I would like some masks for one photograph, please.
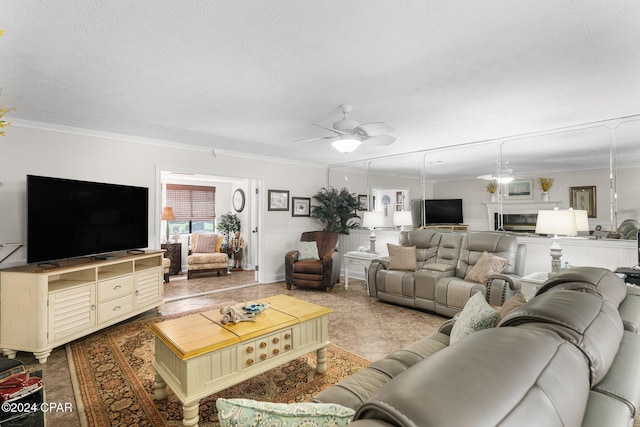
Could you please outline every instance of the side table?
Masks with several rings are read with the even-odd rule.
[[[181,247],[181,243],[161,243],[161,249],[165,251],[165,257],[171,260],[169,271],[169,275],[173,275],[182,274],[182,268],[181,261],[182,263],[181,254],[182,256]]]
[[[369,293],[368,282],[368,269],[373,260],[380,257],[380,254],[376,253],[365,252],[355,251],[351,251],[343,254],[345,269],[344,275],[345,277],[345,289],[348,289],[349,267],[351,263],[355,263],[360,264],[364,266],[364,277],[367,293]]]
[[[521,291],[527,301],[533,297],[542,283],[543,283],[547,280],[549,276],[549,272],[533,272],[524,276],[520,279],[521,283]]]

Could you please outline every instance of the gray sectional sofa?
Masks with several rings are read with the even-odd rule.
[[[640,338],[637,332],[640,318],[640,294],[607,269],[579,267],[561,273],[544,283],[532,299],[504,316],[496,327],[478,331],[449,345],[450,334],[455,318],[446,322],[439,332],[391,354],[315,396],[314,401],[340,404],[356,410],[353,427],[412,426],[498,426],[631,427],[637,415],[640,403]]]
[[[480,290],[491,305],[500,306],[509,298],[520,290],[520,278],[523,274],[526,256],[526,245],[519,245],[515,236],[494,232],[474,232],[462,233],[425,229],[400,232],[399,245],[406,248],[415,247],[415,269],[394,269],[390,258],[374,260],[368,269],[368,283],[370,296],[392,303],[431,311],[450,318],[460,312],[469,298]],[[486,284],[464,279],[476,264],[484,252],[506,259],[510,262],[499,274],[490,275]]]

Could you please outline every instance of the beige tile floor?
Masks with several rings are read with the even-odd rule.
[[[438,316],[370,299],[367,295],[362,281],[350,280],[349,289],[345,290],[342,284],[337,285],[331,293],[297,287],[289,292],[283,282],[220,290],[203,296],[180,299],[165,303],[161,314],[166,315],[195,309],[231,300],[241,302],[283,293],[332,308],[334,312],[330,315],[330,334],[332,343],[373,361],[418,339],[435,331],[446,319]],[[71,402],[75,410],[71,413],[47,414],[47,427],[71,427],[82,426],[82,417],[78,416],[78,405],[73,394],[65,347],[61,346],[53,351],[46,364],[42,365],[30,365],[31,369],[42,369],[45,382],[47,402],[65,403]],[[19,353],[17,357],[29,364],[36,362],[28,353]],[[155,316],[155,310],[141,315],[137,319]],[[180,286],[180,281],[174,281],[164,286]],[[215,284],[215,276],[210,279]]]

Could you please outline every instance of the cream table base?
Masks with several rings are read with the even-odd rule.
[[[270,307],[258,317],[256,322],[244,322],[224,325],[220,323],[221,314],[215,310],[155,324],[150,327],[155,334],[155,358],[153,365],[156,372],[154,387],[154,399],[165,399],[168,385],[183,404],[183,425],[197,427],[199,402],[202,398],[246,380],[313,351],[317,354],[316,372],[325,373],[327,368],[326,347],[329,343],[328,320],[331,309],[283,295],[257,300],[265,304],[269,303]]]

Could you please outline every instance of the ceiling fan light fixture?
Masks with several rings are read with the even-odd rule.
[[[361,145],[361,141],[358,139],[348,135],[336,140],[332,143],[333,148],[342,153],[349,153],[354,151]]]
[[[503,176],[501,177],[497,177],[496,180],[498,183],[503,184],[507,184],[513,181],[515,177],[511,176]]]

